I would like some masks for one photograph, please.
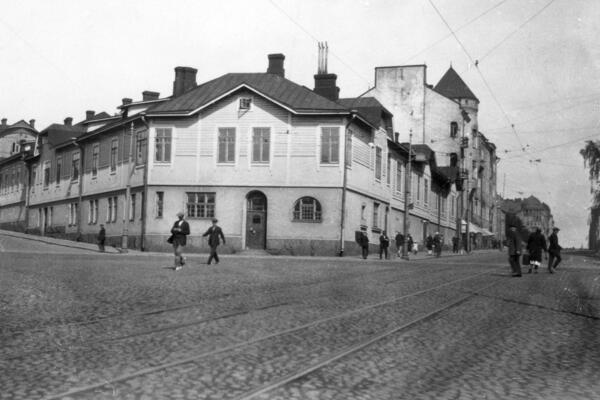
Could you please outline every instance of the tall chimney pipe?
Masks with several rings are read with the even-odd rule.
[[[95,115],[95,111],[91,110],[87,110],[86,113],[86,120],[91,120]]]
[[[275,54],[269,54],[268,57],[269,63],[267,73],[273,74],[277,75],[281,77],[285,77],[285,73],[284,64],[285,56],[280,53]]]
[[[64,125],[68,126],[72,126],[72,122],[73,118],[72,117],[68,117],[64,119]]]
[[[197,69],[189,67],[182,67],[180,66],[175,68],[175,79],[173,83],[173,97],[177,97],[190,90],[197,86],[196,79]]]

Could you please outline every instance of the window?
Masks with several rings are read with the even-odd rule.
[[[115,173],[117,164],[118,148],[118,139],[114,138],[116,139],[112,139],[111,143],[110,154],[110,171]]]
[[[44,177],[43,186],[45,189],[48,188],[50,180],[50,163],[48,160],[44,165]]]
[[[450,214],[451,218],[454,218],[455,216],[456,208],[455,201],[455,197],[453,194],[451,197]]]
[[[161,192],[156,192],[156,212],[155,217],[158,218],[162,218],[163,216],[163,206],[164,196],[164,192],[160,191]]]
[[[268,163],[270,159],[270,128],[254,128],[253,131],[252,158],[252,162],[259,163]]]
[[[89,205],[88,224],[93,224],[97,223],[98,215],[98,201],[97,199],[95,200],[89,200]]]
[[[252,98],[248,97],[241,97],[239,100],[239,110],[242,111],[247,111],[251,109],[252,102]]]
[[[133,221],[135,218],[136,200],[136,194],[131,194],[130,200],[129,219],[131,221]]]
[[[108,200],[107,205],[106,222],[110,222],[112,217],[112,197],[109,197]]]
[[[116,222],[117,218],[118,206],[118,197],[114,196],[116,197],[113,197],[112,206],[112,213],[111,217],[112,217],[111,221],[114,222]]]
[[[156,128],[155,149],[155,162],[170,162],[171,160],[172,128]]]
[[[115,197],[110,197],[108,198],[107,209],[107,215],[106,222],[116,222],[117,218],[117,213],[118,199],[115,195]]]
[[[373,206],[373,228],[379,228],[379,212],[380,204],[378,203],[374,203]]]
[[[380,147],[376,147],[375,160],[375,176],[376,180],[381,180],[382,172],[382,148]]]
[[[136,142],[136,165],[143,165],[146,163],[147,151],[147,138],[145,137],[138,137],[138,138]]]
[[[187,216],[190,218],[213,218],[215,215],[215,193],[210,193],[196,192],[192,193],[188,192],[187,195],[187,201],[186,205],[187,211]]]
[[[69,220],[69,226],[72,226],[77,224],[78,203],[70,203],[68,208],[69,216],[68,214]]]
[[[325,127],[321,129],[321,163],[326,164],[334,164],[339,162],[339,128],[335,127]]]
[[[398,193],[402,193],[403,183],[403,168],[402,164],[399,159],[397,162],[396,183],[396,192]]]
[[[391,177],[392,173],[391,172],[391,155],[388,151],[387,163],[386,170],[386,181],[389,186],[391,183]]]
[[[361,225],[366,225],[366,204],[363,203],[361,206]]]
[[[92,177],[97,177],[99,161],[99,144],[94,144],[92,150]]]
[[[417,184],[416,191],[416,198],[417,202],[420,201],[421,197],[421,176],[417,176],[417,181],[416,179]]]
[[[235,128],[219,128],[218,133],[218,163],[235,163],[235,147],[236,135]]]
[[[71,177],[71,181],[77,181],[79,177],[80,157],[80,153],[75,151],[72,155],[72,160]]]
[[[322,212],[321,206],[319,202],[315,199],[311,197],[303,197],[298,199],[294,205],[293,216],[293,221],[300,222],[321,222]]]
[[[57,157],[56,164],[55,179],[56,185],[59,185],[60,183],[61,175],[62,161],[62,157]]]
[[[428,183],[428,179],[425,178],[424,181],[424,204],[428,204],[429,196],[428,197],[430,189]]]
[[[458,135],[458,126],[457,122],[452,121],[450,125],[450,137],[452,138],[456,138]]]

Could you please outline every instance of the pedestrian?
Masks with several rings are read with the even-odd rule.
[[[433,244],[434,253],[436,257],[440,257],[441,256],[442,248],[442,238],[438,231],[436,232],[432,240]]]
[[[529,255],[529,266],[528,273],[532,273],[532,267],[533,265],[534,272],[538,274],[538,267],[541,266],[542,256],[542,252],[546,252],[547,248],[546,241],[542,233],[540,228],[536,228],[536,230],[530,235],[528,239],[527,248]]]
[[[398,257],[402,256],[403,247],[405,239],[403,235],[401,233],[397,232],[396,231],[395,242],[397,249],[397,253]]]
[[[431,234],[429,234],[426,238],[425,242],[425,246],[427,251],[427,254],[430,255],[432,254],[433,244],[433,238]]]
[[[453,253],[458,253],[458,238],[459,237],[455,236],[453,237],[452,238],[452,249]]]
[[[511,268],[513,277],[522,277],[520,262],[519,258],[521,254],[522,249],[521,240],[516,229],[516,226],[512,225],[510,227],[508,238],[507,236],[508,248],[509,261]]]
[[[220,242],[219,238],[221,238],[224,245],[226,242],[224,235],[221,228],[217,225],[218,221],[215,217],[212,220],[212,226],[203,234],[203,238],[204,237],[208,236],[208,242],[210,249],[210,254],[207,263],[209,266],[214,258],[215,264],[219,264],[219,258],[217,252],[217,247],[219,246]]]
[[[361,248],[362,256],[363,259],[367,259],[369,252],[369,239],[367,234],[364,230],[361,230],[358,239],[358,243]]]
[[[100,230],[97,236],[97,240],[100,253],[101,252],[105,252],[105,245],[106,235],[105,228],[103,224],[100,224]]]
[[[412,252],[416,255],[418,250],[418,246],[414,241],[411,235],[409,233],[407,236],[407,252]]]
[[[185,258],[183,255],[183,250],[186,245],[187,241],[187,237],[190,233],[190,230],[188,222],[184,220],[184,213],[180,211],[176,214],[178,219],[173,225],[171,232],[171,237],[167,240],[173,245],[174,255],[174,268],[176,271],[181,269],[185,262]]]
[[[381,234],[379,238],[380,243],[379,256],[381,260],[383,255],[385,255],[385,258],[387,261],[388,257],[388,249],[390,240],[386,233],[385,229]]]
[[[548,257],[548,269],[549,273],[554,273],[554,271],[562,260],[560,253],[562,247],[559,245],[557,233],[558,233],[560,229],[554,226],[553,233],[549,236]]]

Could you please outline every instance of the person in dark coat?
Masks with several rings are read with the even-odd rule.
[[[103,224],[100,224],[100,230],[97,237],[98,245],[100,253],[101,252],[105,252],[105,245],[106,235],[105,228]]]
[[[407,253],[414,252],[412,253],[417,254],[417,252],[415,249],[414,245],[414,241],[411,235],[409,233],[407,236]]]
[[[381,260],[383,255],[385,255],[385,258],[387,261],[388,257],[388,249],[390,240],[386,233],[385,229],[381,234],[379,238],[380,243],[379,256]]]
[[[432,240],[433,244],[434,253],[436,257],[440,257],[441,256],[442,248],[442,238],[438,231],[436,232]]]
[[[218,221],[215,217],[211,220],[213,225],[203,234],[203,238],[204,237],[208,236],[208,242],[210,249],[210,255],[206,264],[210,265],[213,259],[215,260],[215,264],[219,264],[219,258],[217,252],[217,248],[220,243],[219,237],[223,242],[224,245],[226,242],[224,235],[221,228],[217,225]]]
[[[398,231],[395,237],[395,242],[397,249],[397,255],[400,256],[402,255],[403,247],[405,239],[403,235],[400,233]]]
[[[183,255],[183,249],[187,243],[187,237],[190,233],[190,228],[188,222],[184,220],[184,212],[178,212],[177,215],[178,219],[173,225],[171,232],[172,235],[170,239],[174,250],[174,268],[176,271],[181,269],[185,263],[185,259]]]
[[[519,260],[522,250],[521,240],[518,234],[515,226],[510,226],[510,230],[507,239],[508,249],[509,261],[511,268],[513,277],[521,277],[522,275],[521,271],[520,260]]]
[[[458,238],[459,237],[455,236],[453,237],[452,238],[452,244],[453,248],[452,249],[453,253],[458,253]]]
[[[548,269],[549,273],[553,273],[561,261],[562,259],[560,253],[562,248],[558,242],[558,238],[557,234],[560,229],[554,226],[553,232],[549,237],[548,256],[549,254],[548,261]]]
[[[358,244],[360,247],[362,254],[362,258],[366,260],[369,255],[369,237],[365,231],[361,229],[360,234],[358,237]]]
[[[433,244],[434,246],[434,240],[430,233],[426,238],[425,242],[425,246],[427,251],[427,254],[430,255],[432,254]]]
[[[540,228],[536,228],[536,230],[529,236],[527,244],[527,248],[529,255],[529,268],[528,273],[532,273],[532,265],[536,274],[538,272],[538,268],[541,264],[542,258],[542,252],[546,252],[547,248],[546,241],[542,233]]]

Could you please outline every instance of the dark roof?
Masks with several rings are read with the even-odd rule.
[[[451,66],[433,89],[439,93],[451,99],[471,99],[479,101],[477,98],[461,78]]]
[[[206,82],[175,98],[147,109],[147,114],[173,113],[184,112],[188,113],[206,105],[236,88],[244,84],[264,95],[299,113],[346,112],[344,107],[318,94],[307,88],[275,74],[263,73],[228,73],[216,79]]]
[[[94,117],[90,119],[81,122],[87,123],[105,119],[110,118],[116,118],[116,116],[112,116],[109,114],[105,112],[101,112],[99,113],[94,115]]]
[[[116,121],[110,122],[98,128],[85,133],[85,134],[81,135],[80,140],[87,139],[101,133],[112,130],[112,129],[123,125],[142,117],[141,113],[137,113],[133,115],[126,118],[120,118]]]
[[[31,125],[23,120],[21,120],[13,124],[4,126],[0,125],[0,131],[5,131],[14,129],[18,129],[20,128],[29,130],[34,132],[38,132]]]
[[[76,138],[80,136],[85,132],[85,128],[81,126],[71,126],[59,124],[53,124],[45,128],[41,133],[42,135],[46,134],[48,137],[48,142],[51,146],[55,147],[69,141],[73,138]]]
[[[360,97],[356,98],[343,98],[338,100],[337,102],[349,110],[356,110],[359,114],[363,118],[372,125],[376,127],[386,127],[382,120],[382,116],[385,115],[392,117],[392,113],[387,110],[378,100],[373,97]]]

